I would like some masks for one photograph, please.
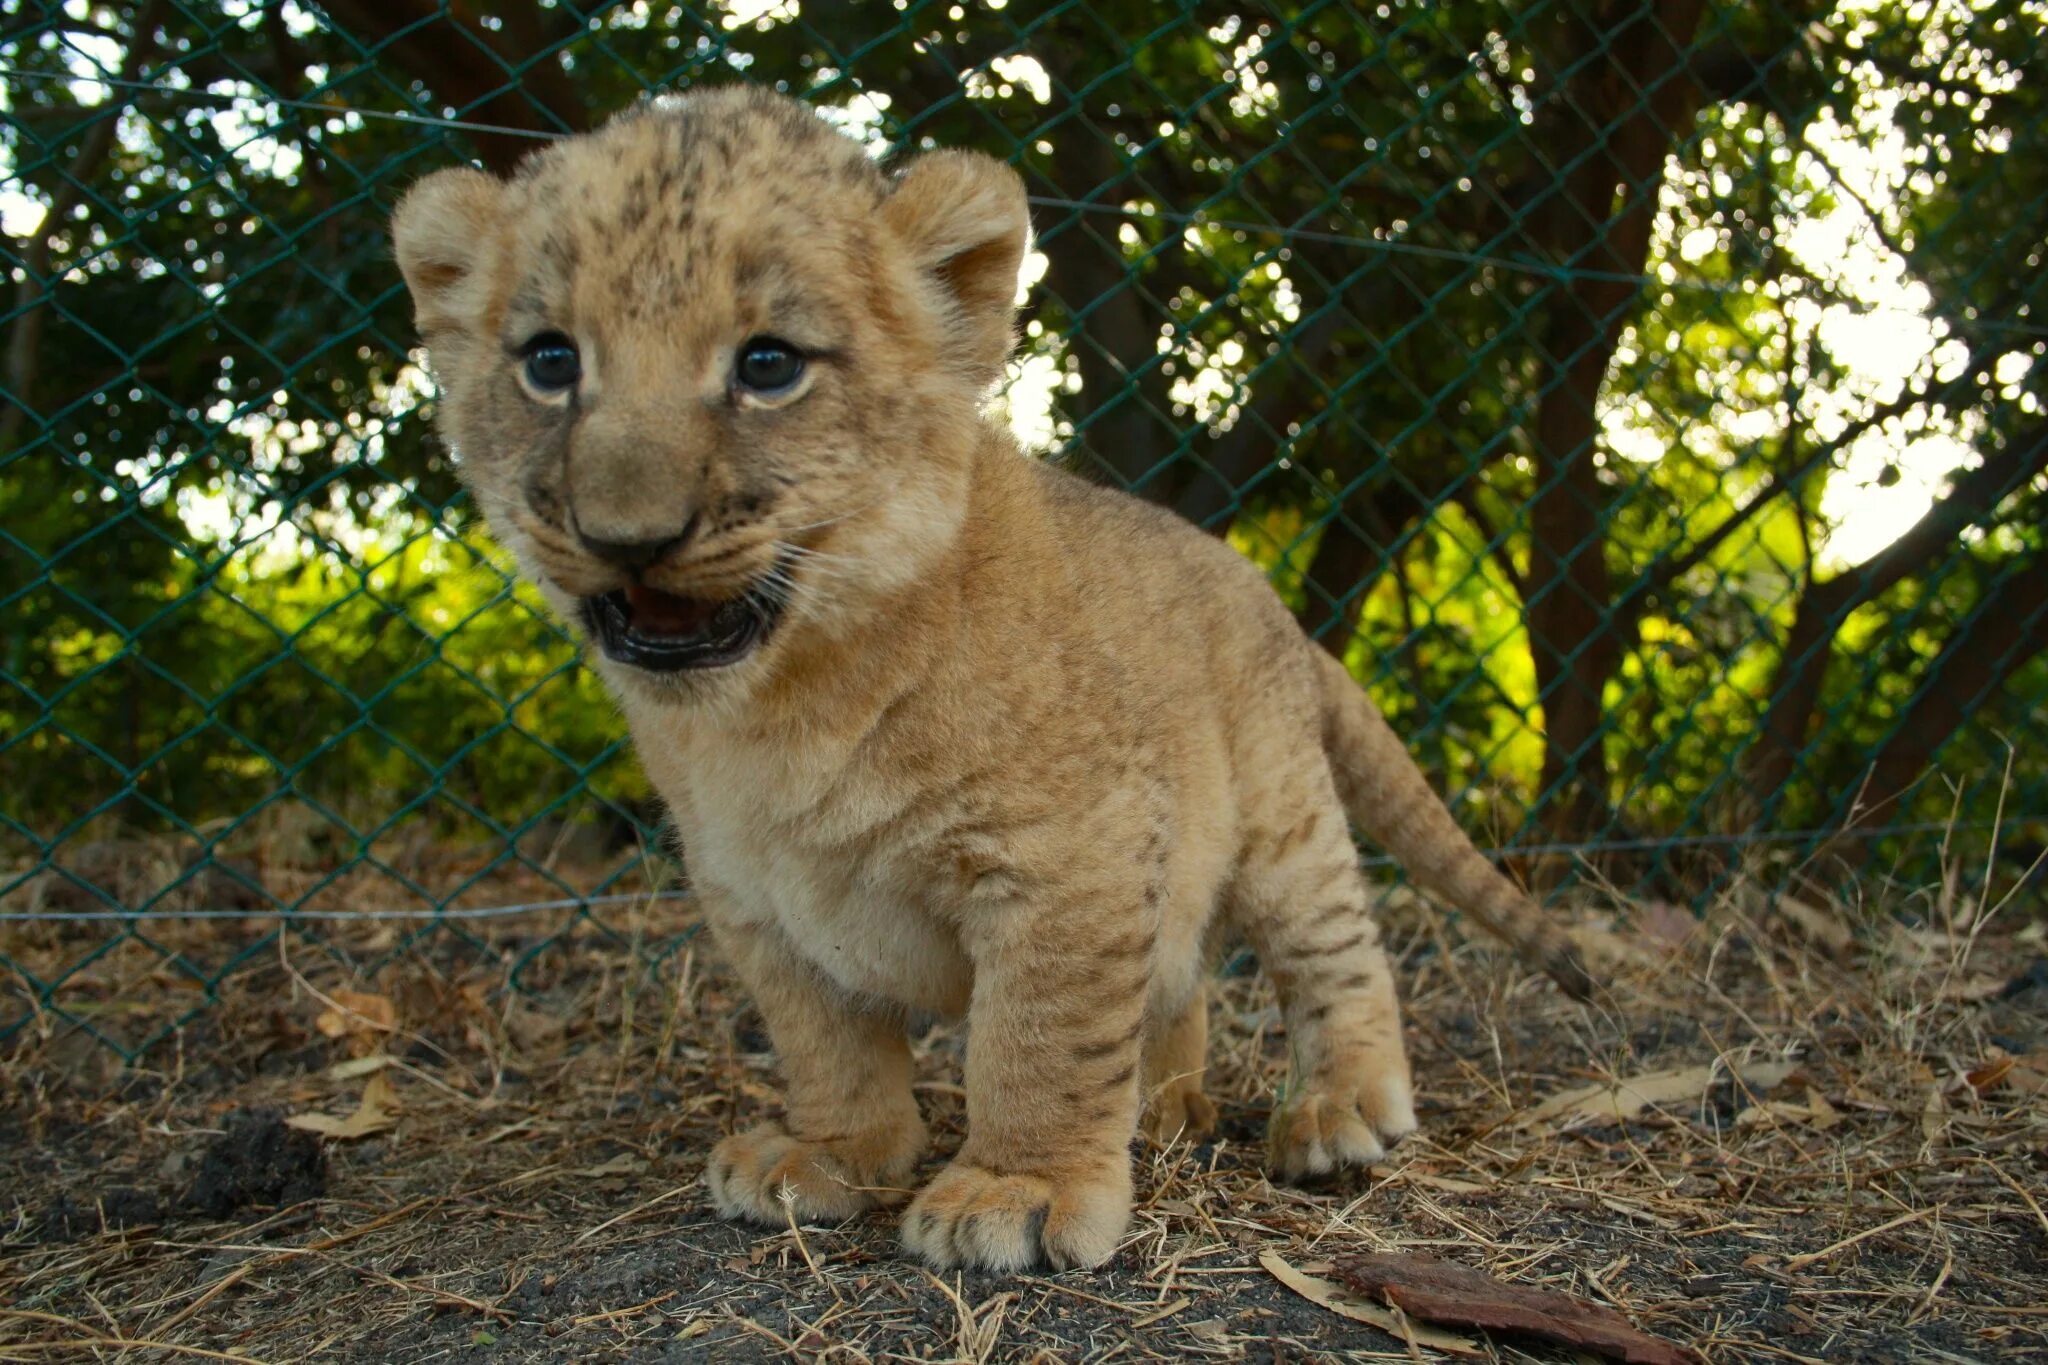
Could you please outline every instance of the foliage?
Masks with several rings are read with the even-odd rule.
[[[439,445],[381,223],[418,173],[472,155],[502,169],[538,134],[575,128],[657,86],[742,77],[804,92],[880,145],[977,145],[1013,160],[1032,189],[1042,263],[1007,406],[1038,445],[1182,510],[1266,563],[1308,627],[1371,684],[1425,759],[1505,837],[1525,818],[1567,841],[1762,834],[1949,815],[1936,767],[1969,775],[1964,821],[1989,819],[2009,745],[2022,808],[2044,790],[2043,386],[2044,10],[2022,0],[1862,0],[1836,8],[1686,0],[1234,5],[773,3],[466,6],[265,0],[37,3],[0,29],[9,303],[0,469],[0,816],[39,860],[95,818],[218,834],[271,800],[307,802],[360,847],[409,819],[496,839],[586,789],[625,812],[643,795],[610,708],[476,532]],[[473,121],[505,132],[419,125],[386,114]]]

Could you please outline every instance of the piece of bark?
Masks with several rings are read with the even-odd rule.
[[[1361,1301],[1341,1286],[1299,1270],[1274,1253],[1268,1251],[1260,1256],[1260,1264],[1282,1284],[1308,1300],[1340,1316],[1366,1324],[1412,1346],[1426,1345],[1445,1354],[1482,1359],[1487,1353],[1476,1341],[1425,1323],[1411,1323],[1401,1314],[1375,1303]]]
[[[1506,1283],[1464,1266],[1420,1255],[1378,1254],[1342,1259],[1335,1264],[1333,1275],[1365,1296],[1380,1298],[1411,1316],[1428,1322],[1527,1335],[1593,1352],[1634,1365],[1699,1365],[1700,1357],[1692,1351],[1644,1333],[1612,1309],[1532,1286]]]

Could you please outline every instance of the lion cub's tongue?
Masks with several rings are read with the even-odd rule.
[[[652,636],[684,636],[697,634],[706,629],[723,604],[718,602],[674,595],[635,584],[625,590],[631,613],[630,627],[639,633]]]

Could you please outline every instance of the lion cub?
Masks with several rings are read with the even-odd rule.
[[[710,1154],[705,1183],[719,1213],[771,1223],[844,1216],[887,1200],[913,1179],[928,1139],[911,1086],[908,1018],[966,1014],[968,1136],[953,1161],[909,1201],[906,1245],[937,1266],[1094,1266],[1117,1249],[1133,1196],[1129,1145],[1141,1114],[1161,1139],[1204,1131],[1205,965],[1222,936],[1246,934],[1278,987],[1297,1073],[1271,1126],[1271,1162],[1289,1178],[1369,1163],[1416,1125],[1395,993],[1345,816],[1382,841],[1416,879],[1581,988],[1570,949],[1469,845],[1363,692],[1305,637],[1253,565],[1172,515],[1025,457],[982,407],[1005,362],[1029,222],[1019,177],[990,157],[941,150],[890,173],[798,102],[729,87],[658,100],[532,155],[508,182],[465,168],[431,174],[406,196],[393,221],[397,253],[442,385],[439,423],[489,524],[563,616],[586,633],[681,836],[704,915],[764,1015],[787,1076],[786,1115],[726,1139]]]

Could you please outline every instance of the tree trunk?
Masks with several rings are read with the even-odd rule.
[[[1157,337],[1163,319],[1150,313],[1119,240],[1115,215],[1049,209],[1052,214],[1073,214],[1072,220],[1037,244],[1048,260],[1044,287],[1065,306],[1070,320],[1069,344],[1081,377],[1080,406],[1069,411],[1078,445],[1109,471],[1119,486],[1156,498],[1164,491],[1145,483],[1169,448],[1170,417],[1154,409],[1150,384],[1133,373],[1157,358]],[[1073,146],[1060,157],[1061,180],[1043,187],[1054,198],[1118,206],[1126,199],[1129,171],[1116,150],[1081,125],[1072,129]]]
[[[1365,594],[1363,584],[1386,555],[1388,537],[1383,523],[1369,499],[1355,499],[1328,521],[1304,576],[1304,605],[1297,615],[1303,629],[1324,650],[1341,661],[1355,636]]]
[[[539,14],[522,5],[507,6],[501,31],[484,28],[467,3],[437,4],[427,0],[322,0],[321,6],[342,30],[363,43],[377,59],[388,62],[420,81],[441,102],[456,109],[463,119],[536,134],[580,131],[588,126],[588,112],[575,88],[553,57],[556,47],[577,32],[573,28],[545,34]],[[543,140],[514,133],[471,133],[485,166],[504,175]]]
[[[1284,345],[1286,363],[1272,365],[1262,378],[1259,394],[1240,411],[1233,426],[1201,453],[1202,464],[1177,471],[1171,480],[1161,480],[1161,491],[1173,493],[1166,499],[1182,517],[1220,536],[1228,532],[1232,519],[1223,514],[1236,508],[1253,479],[1290,449],[1288,427],[1300,423],[1304,437],[1314,427],[1340,423],[1344,414],[1322,403],[1323,388],[1300,377],[1320,364],[1334,343],[1341,326],[1334,309],[1290,336]]]
[[[1831,640],[1844,613],[1833,590],[1845,580],[1837,580],[1815,586],[1800,597],[1781,657],[1778,674],[1768,695],[1771,699],[1744,766],[1742,785],[1755,813],[1753,824],[1765,824],[1790,780],[1808,742],[1808,733],[1832,656]]]
[[[0,394],[0,452],[13,449],[31,410],[41,376],[42,338],[54,281],[49,269],[56,234],[63,231],[114,146],[120,118],[137,100],[125,86],[134,84],[158,51],[157,28],[164,8],[162,0],[150,0],[135,17],[117,79],[124,84],[114,87],[114,98],[86,118],[89,123],[38,227],[19,249],[12,324],[8,328],[4,373],[5,392]]]
[[[1590,839],[1611,822],[1601,731],[1604,690],[1623,653],[1609,612],[1613,599],[1604,541],[1614,494],[1594,462],[1600,394],[1647,262],[1658,201],[1672,144],[1690,127],[1699,90],[1686,71],[1686,51],[1701,16],[1701,0],[1636,0],[1610,6],[1597,23],[1572,17],[1557,69],[1569,70],[1532,139],[1570,170],[1563,189],[1535,210],[1529,236],[1540,258],[1585,273],[1553,285],[1541,341],[1540,403],[1531,433],[1538,488],[1529,510],[1532,543],[1526,616],[1546,730],[1543,788],[1550,833],[1565,842]]]

